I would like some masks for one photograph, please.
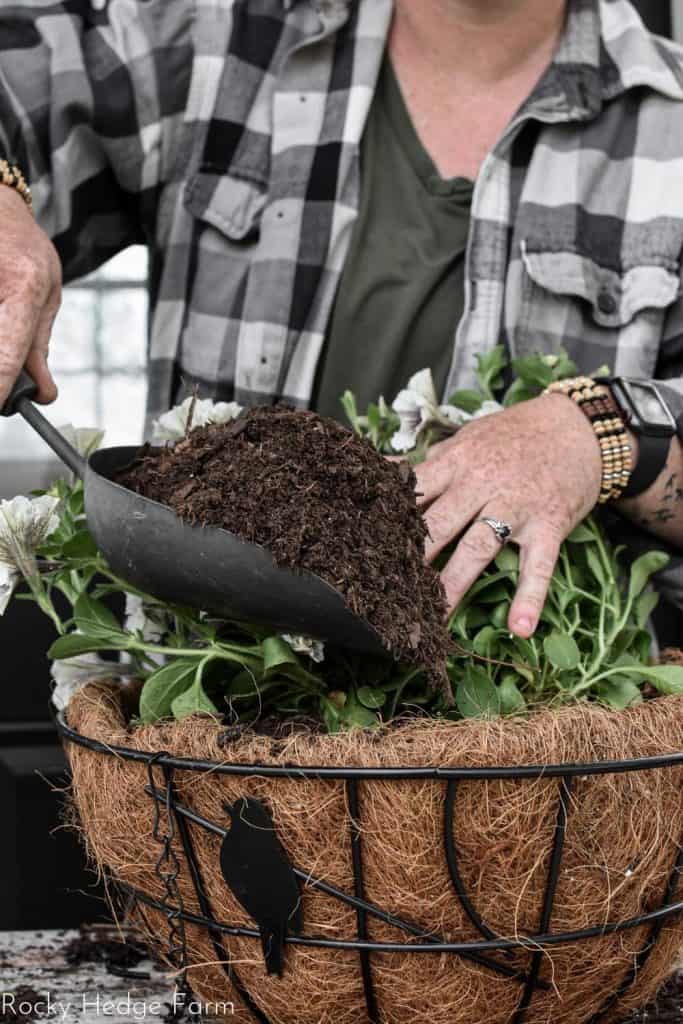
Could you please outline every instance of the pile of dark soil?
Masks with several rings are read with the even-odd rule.
[[[63,955],[70,966],[76,966],[85,963],[103,963],[108,970],[115,974],[122,973],[136,966],[150,954],[140,942],[129,939],[121,940],[120,936],[110,928],[99,931],[82,926],[77,937],[68,941]]]
[[[254,408],[232,423],[197,428],[173,448],[145,449],[118,481],[137,493],[171,507],[184,522],[221,527],[270,551],[277,565],[314,572],[342,593],[349,608],[375,630],[390,653],[398,660],[426,666],[433,678],[444,682],[448,635],[445,624],[445,596],[438,574],[424,563],[426,528],[415,502],[415,476],[407,463],[388,462],[367,443],[331,419],[282,406]]]

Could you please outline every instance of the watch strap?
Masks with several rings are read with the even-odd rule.
[[[671,443],[671,437],[638,434],[637,438],[638,442],[638,458],[635,467],[632,471],[627,485],[620,495],[625,498],[635,497],[648,490],[660,474],[665,466]]]

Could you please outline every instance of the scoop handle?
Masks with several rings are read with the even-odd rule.
[[[7,401],[0,411],[1,416],[11,416],[18,413],[50,447],[65,465],[82,480],[86,467],[86,461],[52,424],[44,417],[31,400],[37,394],[38,388],[29,375],[23,370],[13,388]]]
[[[11,416],[20,411],[19,404],[22,399],[33,399],[38,391],[38,387],[26,371],[22,371],[17,379],[11,392],[5,404],[0,411],[0,415],[7,417]]]

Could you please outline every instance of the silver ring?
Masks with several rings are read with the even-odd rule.
[[[501,545],[505,545],[509,539],[512,533],[512,528],[510,524],[492,517],[483,516],[476,520],[476,522],[481,522],[486,524],[492,529]]]

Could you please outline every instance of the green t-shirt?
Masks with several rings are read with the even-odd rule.
[[[313,407],[322,414],[344,419],[338,397],[349,387],[356,394],[360,410],[381,394],[391,402],[415,371],[431,366],[439,395],[446,384],[456,329],[464,307],[464,256],[469,230],[473,182],[462,178],[442,179],[416,133],[390,62],[386,56],[362,141],[360,207],[316,379]]]

